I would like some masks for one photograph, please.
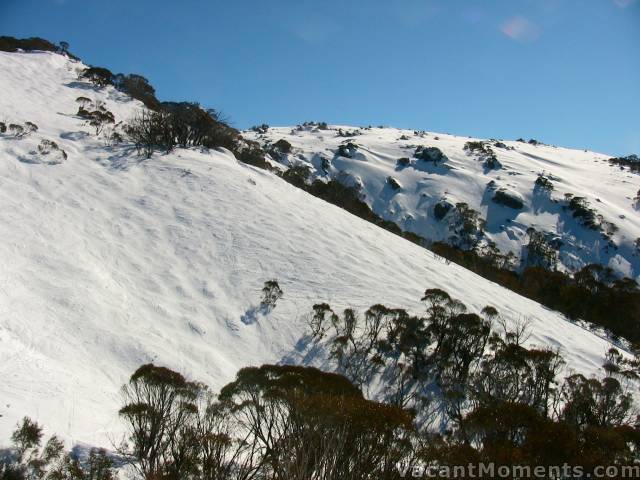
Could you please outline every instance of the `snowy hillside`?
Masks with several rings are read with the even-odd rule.
[[[268,147],[283,139],[291,145],[291,153],[272,155],[285,166],[308,165],[316,178],[337,178],[348,184],[360,187],[365,200],[375,213],[429,240],[459,243],[452,226],[454,205],[462,201],[478,212],[486,222],[481,244],[492,240],[503,254],[511,252],[515,255],[515,268],[519,266],[524,255],[523,246],[528,242],[527,230],[530,226],[545,234],[552,244],[559,246],[558,268],[573,272],[592,262],[609,266],[624,276],[640,279],[640,255],[634,242],[640,237],[640,222],[636,197],[640,184],[638,175],[609,164],[607,155],[519,141],[482,140],[436,133],[388,128],[362,128],[332,125],[320,130],[316,125],[270,128],[266,132],[246,131],[245,135]],[[568,207],[565,193],[584,198],[581,203],[594,217],[594,228],[585,227]],[[446,157],[435,163],[414,153],[421,147],[437,147]],[[553,186],[552,192],[535,185],[540,173]],[[438,219],[434,210],[439,204],[450,214]],[[467,142],[484,142],[472,150],[464,147]],[[511,200],[511,205],[496,202],[496,196]]]
[[[240,163],[227,151],[181,150],[143,160],[128,146],[110,146],[76,115],[78,96],[102,101],[118,123],[134,115],[142,106],[109,87],[99,89],[77,78],[82,65],[51,53],[14,54],[0,53],[0,121],[19,126],[32,121],[39,129],[20,136],[9,130],[0,136],[0,438],[6,439],[18,419],[27,414],[69,440],[109,446],[108,432],[118,431],[118,390],[135,368],[145,362],[157,362],[217,388],[229,381],[241,366],[278,361],[292,353],[305,331],[305,318],[314,303],[326,301],[335,307],[365,307],[378,302],[422,312],[419,300],[425,288],[441,287],[476,311],[490,303],[511,321],[529,316],[534,331],[530,343],[560,347],[570,368],[588,374],[595,373],[609,344],[555,313],[452,264],[446,264],[426,250],[351,215],[292,186],[271,173]],[[403,145],[436,142],[431,135],[398,141],[401,131],[375,129],[356,139],[362,147],[355,159],[332,158],[334,171],[348,170],[361,179],[376,209],[421,231],[435,225],[427,213],[438,196],[467,201],[489,213],[490,232],[500,246],[516,248],[528,223],[559,226],[559,214],[550,203],[537,204],[531,193],[535,173],[545,169],[557,176],[557,188],[596,197],[588,188],[620,185],[602,197],[597,209],[621,226],[616,238],[621,248],[609,258],[637,274],[638,263],[629,253],[630,236],[639,236],[640,225],[629,204],[634,180],[606,165],[604,156],[544,147],[514,146],[518,149],[499,153],[504,169],[484,174],[479,163],[461,152],[465,139],[443,136],[438,142],[450,158],[448,171],[427,172],[412,167],[396,172],[395,157],[412,155]],[[283,128],[268,134],[290,139],[299,154],[314,161],[315,151],[329,155],[340,141],[333,131],[290,134]],[[516,216],[483,201],[487,178],[521,192],[528,206]],[[277,279],[285,294],[270,315],[254,314],[264,280]],[[395,195],[382,185],[391,174],[403,185]],[[563,224],[567,235],[577,227]],[[576,249],[566,254],[588,255]],[[579,234],[583,242],[596,240]]]

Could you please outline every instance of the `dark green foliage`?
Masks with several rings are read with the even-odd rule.
[[[127,94],[133,98],[139,100],[148,108],[155,110],[160,109],[160,104],[155,95],[155,89],[151,86],[146,78],[137,74],[130,74],[126,75],[121,73],[113,76],[113,85],[119,90]]]
[[[103,87],[109,85],[113,85],[115,78],[114,74],[108,69],[101,67],[88,67],[80,74],[80,78],[85,79],[99,87]]]
[[[583,197],[578,197],[572,196],[569,201],[567,208],[572,211],[573,217],[577,219],[586,227],[593,230],[600,230],[601,228],[597,220],[597,216],[595,210],[590,207],[588,201]]]
[[[434,242],[429,248],[437,254],[513,291],[575,319],[579,318],[610,330],[614,334],[635,342],[640,341],[640,330],[637,325],[640,314],[640,291],[635,281],[630,279],[612,280],[598,273],[598,266],[593,265],[585,267],[573,277],[564,273],[552,270],[557,260],[557,245],[540,232],[531,232],[529,244],[533,241],[527,257],[532,253],[539,258],[530,266],[526,266],[520,274],[503,266],[503,262],[483,257],[479,251],[461,249],[446,243]],[[593,277],[596,287],[587,287],[588,283],[583,279]],[[546,264],[546,268],[539,263]]]
[[[552,242],[549,235],[538,231],[531,227],[526,231],[530,242],[525,246],[526,256],[526,265],[532,267],[540,267],[553,271],[557,268],[558,246]]]
[[[418,244],[422,244],[424,240],[417,235],[410,232],[404,232],[393,222],[385,220],[374,213],[370,208],[360,197],[360,193],[357,188],[346,186],[336,180],[331,180],[326,183],[316,179],[311,185],[304,187],[307,192],[328,202],[338,206],[359,217]]]
[[[37,37],[32,37],[23,39],[19,39],[8,36],[0,36],[0,51],[13,52],[21,50],[26,52],[37,51],[47,51],[61,53],[73,59],[80,60],[75,56],[68,52],[69,46],[67,42],[61,42],[58,46],[44,39]]]
[[[339,145],[337,155],[348,158],[353,158],[357,152],[359,146],[352,142],[347,142],[347,143]]]
[[[239,161],[265,170],[272,170],[272,166],[267,161],[265,157],[265,153],[257,142],[242,140],[243,141],[238,141],[233,150],[234,154]]]
[[[420,146],[416,148],[414,156],[419,159],[434,163],[436,165],[443,162],[447,161],[448,159],[441,150],[437,147],[424,147]]]
[[[492,200],[497,203],[508,207],[514,209],[521,209],[525,206],[523,202],[518,196],[511,194],[505,190],[499,189],[494,193]]]
[[[640,173],[640,158],[636,155],[631,155],[624,157],[617,157],[608,159],[611,165],[619,166],[621,168],[628,168],[630,172],[636,173]]]
[[[292,167],[287,170],[282,174],[282,178],[293,185],[299,188],[305,189],[307,186],[307,181],[311,172],[310,166],[305,165],[297,165]]]
[[[493,169],[500,168],[501,166],[493,149],[486,142],[478,141],[470,141],[465,143],[464,150],[472,154],[476,155],[482,160],[487,168]]]
[[[279,140],[273,144],[273,148],[278,152],[282,154],[286,154],[291,153],[292,149],[291,145],[288,141],[284,139]]]
[[[266,124],[262,123],[264,124],[254,126],[249,129],[260,134],[264,134],[268,132],[269,126],[270,125]]]
[[[404,158],[399,158],[396,162],[396,168],[398,169],[405,168],[409,166],[410,166],[410,159],[406,157],[402,157]]]
[[[485,220],[480,215],[480,213],[473,209],[463,202],[456,203],[454,213],[451,217],[451,222],[449,228],[453,235],[450,239],[452,244],[456,245],[464,249],[472,249],[477,245],[484,233]]]
[[[402,187],[400,183],[394,178],[390,176],[387,179],[387,184],[394,190],[400,190]]]
[[[549,178],[542,173],[540,173],[537,178],[535,182],[535,188],[538,189],[548,192],[550,192],[554,190],[554,188],[553,184]]]
[[[99,135],[108,124],[115,124],[115,118],[113,113],[106,109],[103,103],[96,102],[93,106],[93,110],[87,110],[81,105],[78,112],[78,115],[86,120],[88,124],[94,128],[96,135]]]
[[[5,123],[4,122],[0,122],[0,133],[6,133],[7,129],[7,127]]]
[[[441,220],[445,218],[445,217],[454,206],[449,202],[445,200],[442,200],[434,205],[434,215],[437,220]]]

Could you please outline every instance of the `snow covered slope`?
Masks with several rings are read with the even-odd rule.
[[[283,138],[292,145],[292,152],[279,158],[284,165],[309,165],[316,178],[340,178],[348,184],[359,186],[366,201],[375,213],[431,241],[451,241],[450,216],[440,220],[433,213],[437,203],[466,203],[486,220],[485,239],[494,242],[503,253],[512,252],[519,263],[523,256],[522,247],[528,242],[526,231],[530,227],[547,234],[555,244],[560,243],[559,268],[573,272],[592,262],[610,266],[624,276],[640,279],[640,253],[634,243],[640,236],[639,204],[635,198],[640,186],[640,176],[610,165],[608,155],[517,141],[496,142],[436,133],[388,128],[358,128],[332,125],[322,130],[313,125],[269,128],[266,133],[244,132],[245,136],[268,146]],[[565,192],[585,198],[601,226],[601,231],[584,228],[566,208]],[[417,147],[438,147],[448,159],[438,164],[413,158]],[[468,141],[482,141],[493,150],[498,162],[491,168],[479,153],[464,149]],[[514,208],[497,203],[492,200],[498,190],[523,202],[523,208]],[[539,174],[543,174],[554,185],[551,194],[534,186]],[[343,157],[337,153],[339,146],[351,142],[358,148]],[[605,237],[606,231],[617,227],[609,242]],[[405,157],[404,166],[396,161]]]
[[[425,288],[443,288],[476,311],[490,303],[511,321],[529,316],[533,327],[532,343],[561,347],[570,368],[592,375],[609,345],[599,337],[567,321],[563,317],[452,264],[447,265],[426,250],[363,221],[292,186],[272,174],[240,163],[227,151],[179,150],[144,161],[127,146],[108,147],[74,114],[78,95],[103,101],[119,122],[130,117],[142,106],[109,88],[97,89],[76,79],[80,64],[50,53],[16,54],[0,53],[0,118],[14,124],[36,123],[40,129],[20,139],[8,133],[0,136],[0,434],[3,444],[19,418],[29,414],[69,440],[109,446],[108,432],[118,432],[118,390],[135,368],[145,362],[157,362],[218,388],[230,380],[241,366],[278,361],[293,352],[305,329],[305,317],[314,303],[325,301],[336,307],[365,307],[380,302],[421,312],[420,298]],[[285,294],[270,315],[253,315],[264,280],[277,278]],[[45,139],[56,142],[68,155],[41,154],[36,147]]]

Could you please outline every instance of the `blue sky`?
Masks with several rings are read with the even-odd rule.
[[[149,78],[161,100],[190,100],[224,111],[238,129],[265,122],[271,125],[289,125],[309,120],[358,125],[386,125],[474,136],[514,139],[534,137],[546,142],[615,154],[640,153],[640,0],[341,0],[236,0],[232,1],[160,0],[0,0],[0,35],[40,36],[53,41],[66,40],[85,62],[110,68],[113,72],[138,73]]]

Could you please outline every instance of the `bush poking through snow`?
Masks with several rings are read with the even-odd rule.
[[[104,87],[108,85],[113,85],[115,76],[111,71],[105,68],[101,67],[88,67],[80,73],[80,78],[85,79],[90,82],[99,87]]]
[[[387,178],[387,182],[392,189],[395,190],[400,190],[402,187],[400,183],[394,178],[390,176],[388,177]]]
[[[600,230],[600,227],[597,221],[596,211],[592,208],[590,208],[589,203],[584,197],[574,196],[570,196],[567,208],[572,211],[573,217],[577,219],[586,227],[593,230]]]
[[[43,156],[47,156],[51,155],[55,157],[44,162],[48,164],[58,164],[67,159],[67,155],[65,151],[59,147],[57,143],[53,141],[46,139],[42,139],[37,148],[39,154]]]
[[[484,234],[485,220],[481,217],[479,212],[470,207],[467,203],[463,202],[455,203],[455,209],[450,221],[449,229],[453,234],[449,241],[454,245],[465,250],[474,248],[478,243]]]
[[[261,306],[264,308],[271,309],[275,308],[277,300],[283,296],[283,292],[278,283],[276,279],[265,281],[262,291],[263,297],[262,296]]]
[[[13,134],[13,136],[17,138],[21,138],[24,134],[24,130],[23,126],[16,124],[10,124],[8,127],[9,131]]]
[[[496,203],[506,206],[513,209],[521,209],[524,207],[524,203],[521,197],[517,194],[513,192],[510,192],[504,189],[498,189],[494,194],[492,200]]]
[[[540,173],[537,178],[535,182],[535,188],[547,192],[552,192],[554,189],[553,183],[551,181],[548,177],[543,174],[545,173]]]
[[[437,147],[428,147],[418,146],[415,151],[414,156],[419,159],[434,163],[434,165],[447,161],[448,157]]]
[[[284,139],[280,139],[273,144],[273,148],[278,152],[282,154],[287,154],[291,153],[292,149],[292,145],[286,140]]]
[[[0,133],[4,133],[8,130],[15,138],[21,138],[25,137],[34,132],[38,131],[38,127],[34,122],[27,121],[22,125],[13,123],[8,125],[8,128],[5,123],[0,123]]]
[[[299,188],[306,188],[308,179],[311,173],[310,167],[306,165],[297,165],[292,167],[287,170],[282,174],[282,178],[289,183]]]
[[[553,271],[557,269],[558,255],[558,249],[556,244],[551,241],[551,235],[538,231],[532,227],[527,230],[527,234],[529,241],[525,247],[526,255],[526,265],[530,267],[541,267],[545,269]]]
[[[465,143],[464,150],[471,154],[475,154],[483,161],[486,168],[493,169],[497,169],[501,167],[496,155],[492,148],[486,142],[478,141],[470,141]]]
[[[441,220],[445,218],[445,217],[454,206],[449,202],[443,199],[438,202],[434,205],[434,215],[437,220]]]
[[[405,168],[409,166],[410,166],[411,162],[409,158],[405,157],[401,158],[400,158],[396,161],[396,165],[397,169]]]
[[[339,145],[338,150],[338,155],[347,158],[353,158],[356,154],[358,149],[358,145],[352,142],[347,142],[347,143]]]

